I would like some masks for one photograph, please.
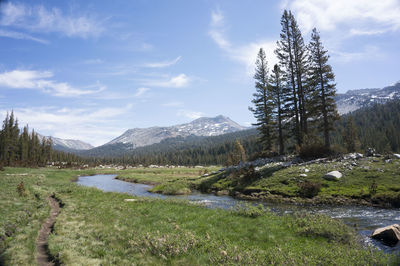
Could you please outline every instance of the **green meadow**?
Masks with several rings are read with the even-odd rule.
[[[144,180],[162,184],[164,178],[170,181],[176,179],[191,183],[198,177],[199,169],[188,168],[176,169],[139,169],[115,171],[111,170],[71,170],[7,168],[0,175],[0,247],[1,251],[0,264],[11,265],[35,265],[35,242],[41,224],[49,214],[49,207],[45,197],[53,193],[63,205],[53,230],[49,238],[49,251],[58,262],[67,265],[158,265],[162,264],[185,265],[239,264],[316,265],[378,265],[395,264],[394,257],[372,249],[362,247],[355,231],[341,222],[324,216],[314,216],[303,214],[278,216],[263,208],[228,210],[210,209],[181,200],[162,200],[136,197],[126,194],[103,192],[97,189],[79,186],[73,182],[78,176],[99,173],[114,173],[125,178],[130,175],[138,176],[137,182]],[[140,171],[144,171],[142,175],[136,174]],[[127,202],[128,198],[137,200]]]

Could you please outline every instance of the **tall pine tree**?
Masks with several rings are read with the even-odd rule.
[[[277,133],[277,137],[279,148],[279,153],[281,156],[284,152],[285,147],[284,146],[284,142],[286,138],[285,133],[286,123],[284,122],[288,117],[287,111],[288,109],[287,103],[287,99],[290,98],[290,90],[286,85],[284,78],[284,74],[277,64],[276,64],[271,72],[270,79],[270,86],[271,96],[274,106],[274,113],[273,118],[275,122],[275,125]]]
[[[249,107],[249,110],[253,112],[254,115],[258,122],[252,125],[258,126],[257,127],[260,132],[260,142],[263,147],[263,151],[270,152],[272,148],[273,135],[272,124],[272,114],[273,104],[271,96],[269,91],[268,76],[268,69],[266,57],[264,50],[260,48],[257,58],[256,63],[255,75],[254,75],[256,91],[253,95],[254,97],[252,101],[255,107]]]
[[[321,43],[320,36],[317,30],[314,28],[312,32],[311,41],[309,45],[309,49],[311,58],[310,75],[309,85],[313,87],[313,101],[315,120],[319,122],[318,126],[323,133],[324,137],[325,147],[330,148],[330,133],[333,129],[334,122],[339,119],[335,100],[336,90],[336,85],[334,82],[335,77],[331,67],[328,63],[329,56]]]
[[[277,49],[274,51],[278,58],[280,66],[284,72],[286,80],[288,85],[291,89],[291,97],[286,100],[290,103],[291,119],[290,119],[293,124],[293,134],[298,145],[301,145],[302,141],[302,136],[300,124],[300,119],[299,102],[296,79],[296,69],[293,42],[294,38],[291,25],[293,20],[293,16],[290,11],[284,10],[283,14],[281,18],[281,23],[282,29],[280,35],[280,39],[277,43]]]

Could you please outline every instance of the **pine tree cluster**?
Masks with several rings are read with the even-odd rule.
[[[77,162],[78,160],[77,156],[71,154],[67,154],[57,151],[53,151],[52,146],[52,142],[50,138],[46,138],[40,139],[37,133],[33,129],[30,134],[28,126],[26,126],[21,130],[19,129],[18,120],[14,117],[14,113],[12,111],[11,114],[7,114],[2,126],[0,133],[0,164],[3,166],[18,166],[33,167],[44,166],[49,162],[53,160],[59,162],[64,161],[73,162]]]
[[[256,91],[253,95],[253,106],[249,108],[253,113],[257,121],[255,124],[260,132],[260,142],[266,155],[275,152],[282,154],[291,147],[286,147],[287,140],[293,138],[298,148],[319,142],[321,136],[324,143],[323,147],[328,151],[330,147],[330,133],[333,129],[334,122],[339,119],[335,102],[336,86],[334,81],[335,77],[331,67],[328,63],[329,56],[322,44],[318,31],[314,28],[311,35],[311,40],[309,44],[305,45],[301,32],[294,16],[290,11],[284,10],[281,20],[282,29],[275,53],[280,63],[274,65],[270,75],[265,52],[261,47],[258,53],[254,78]]]

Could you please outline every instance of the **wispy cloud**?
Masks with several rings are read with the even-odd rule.
[[[149,88],[141,87],[140,89],[139,87],[134,95],[134,97],[138,97],[137,98],[144,96],[146,92],[147,93],[150,89]]]
[[[61,108],[51,107],[29,108],[14,108],[15,114],[18,118],[21,125],[27,124],[41,134],[67,139],[79,139],[95,145],[101,145],[122,133],[122,129],[120,129],[114,124],[121,116],[130,112],[132,105],[125,105],[127,106],[92,109],[84,108]],[[4,116],[7,110],[0,110],[0,114]]]
[[[264,40],[260,40],[255,42],[248,43],[243,45],[235,45],[230,42],[226,35],[225,29],[226,25],[225,18],[222,12],[218,9],[211,12],[211,17],[210,28],[208,34],[212,38],[219,48],[223,50],[226,55],[231,59],[240,63],[244,65],[246,69],[246,73],[251,76],[254,72],[254,68],[257,55],[260,48],[264,49],[266,53],[267,59],[270,65],[271,66],[277,62],[276,56],[274,55],[274,51],[276,47],[275,41]]]
[[[28,34],[24,33],[0,29],[0,37],[4,37],[16,39],[25,40],[29,40],[37,42],[44,44],[48,44],[49,42],[46,40],[39,38],[34,37]]]
[[[183,73],[166,79],[160,80],[150,80],[144,81],[145,85],[149,86],[160,87],[176,88],[180,88],[188,86],[190,82],[190,78],[184,74]]]
[[[372,58],[379,58],[383,56],[383,55],[379,48],[375,46],[365,46],[362,50],[355,52],[346,52],[335,50],[331,50],[332,58],[333,61],[344,63],[348,63],[353,61],[368,60]]]
[[[204,116],[204,113],[202,112],[187,110],[182,109],[180,110],[179,110],[177,114],[180,116],[182,116],[192,119],[196,119]]]
[[[0,73],[0,86],[9,88],[20,89],[35,89],[60,97],[74,97],[97,93],[104,90],[106,88],[99,84],[96,85],[97,89],[95,90],[87,90],[75,88],[65,82],[57,82],[49,78],[53,78],[53,73],[49,71],[21,70],[14,70],[12,71]]]
[[[162,106],[167,107],[181,107],[185,104],[183,102],[177,101],[172,101],[170,102],[169,102],[162,104]]]
[[[176,64],[181,58],[181,56],[178,56],[178,57],[174,59],[169,61],[155,62],[151,63],[147,63],[143,65],[144,67],[155,68],[162,68],[171,66]]]
[[[351,1],[345,0],[325,1],[317,0],[290,0],[283,3],[282,8],[290,9],[295,13],[299,23],[304,32],[310,32],[313,26],[325,31],[341,30],[342,34],[346,33],[357,35],[364,35],[380,34],[389,31],[396,31],[400,29],[400,2],[396,0],[381,0],[377,1],[363,0],[353,0]]]
[[[9,26],[33,32],[44,33],[51,33],[53,32],[61,34],[68,37],[75,37],[86,38],[99,36],[105,29],[102,20],[92,16],[71,14],[64,14],[60,9],[56,8],[48,9],[42,5],[30,6],[20,3],[13,3],[9,2],[2,5],[0,25],[3,26]]]

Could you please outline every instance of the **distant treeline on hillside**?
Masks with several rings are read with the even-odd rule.
[[[235,153],[235,141],[239,140],[245,150],[248,159],[256,158],[261,155],[261,148],[258,143],[259,135],[256,129],[247,130],[211,137],[203,137],[191,136],[186,138],[180,137],[163,140],[162,142],[148,146],[137,148],[133,150],[127,150],[128,146],[123,144],[99,147],[79,154],[86,157],[90,162],[134,164],[141,164],[145,165],[156,164],[163,165],[167,164],[174,165],[210,165],[214,164],[225,165],[230,155]],[[396,100],[382,104],[377,104],[373,106],[360,109],[352,113],[342,116],[340,120],[335,123],[335,129],[332,139],[332,143],[339,151],[347,152],[344,141],[345,130],[348,125],[349,117],[353,118],[356,131],[357,150],[362,152],[371,147],[375,148],[378,152],[400,152],[400,101]],[[294,140],[289,138],[290,146],[294,145]]]
[[[395,100],[382,104],[377,104],[357,110],[349,114],[344,115],[336,124],[336,131],[333,137],[334,143],[344,146],[343,136],[349,120],[351,116],[357,131],[358,143],[358,149],[361,151],[365,150],[370,147],[374,148],[379,152],[400,152],[400,100]]]
[[[7,114],[0,131],[0,168],[3,166],[27,166],[32,167],[45,166],[47,163],[55,161],[60,162],[65,162],[66,164],[79,161],[78,157],[73,154],[68,154],[58,151],[54,151],[52,148],[52,143],[51,139],[45,139],[47,138],[40,139],[37,133],[33,129],[30,133],[27,125],[21,131],[19,128],[18,121],[14,116],[13,111],[11,114]]]
[[[135,164],[141,164],[146,165],[155,164],[164,165],[168,164],[173,165],[224,165],[227,161],[228,155],[234,152],[235,146],[235,141],[239,140],[249,155],[259,153],[261,148],[257,144],[258,132],[254,129],[251,129],[242,131],[209,137],[190,136],[185,138],[181,137],[170,138],[149,146],[141,147],[127,151],[127,145],[122,144],[99,147],[89,151],[85,151],[78,153],[82,156],[86,156],[97,157],[88,160],[95,162]],[[122,150],[125,154],[121,155]]]

